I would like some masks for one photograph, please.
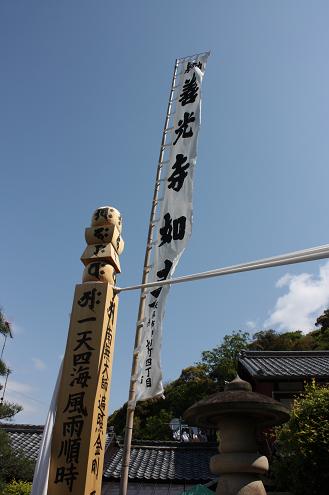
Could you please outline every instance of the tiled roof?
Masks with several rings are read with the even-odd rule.
[[[132,444],[129,478],[135,480],[166,481],[209,481],[215,477],[209,470],[209,463],[210,457],[218,453],[216,443],[187,443],[152,441],[137,441]],[[43,427],[35,427],[28,425],[8,425],[1,425],[8,433],[12,445],[15,450],[21,450],[31,460],[36,461],[41,441]],[[120,478],[123,447],[113,436],[108,435],[103,474],[105,480],[116,480]]]
[[[329,351],[242,351],[239,356],[238,363],[238,372],[246,370],[252,377],[256,377],[260,380],[265,380],[270,378],[293,379],[309,378],[313,377],[324,380],[329,380]]]
[[[43,426],[21,425],[0,425],[7,431],[11,444],[15,451],[21,451],[27,457],[33,461],[37,460],[39,450],[43,431]]]
[[[209,470],[209,465],[210,457],[218,453],[217,449],[215,444],[205,443],[154,442],[138,442],[132,446],[129,474],[129,479],[161,480],[209,481],[215,477]],[[111,446],[105,461],[104,478],[115,479],[120,478],[123,449],[122,445]]]

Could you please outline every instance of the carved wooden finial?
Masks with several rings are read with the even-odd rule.
[[[124,242],[121,236],[122,224],[122,218],[120,212],[116,209],[110,206],[104,206],[95,210],[92,217],[91,227],[85,229],[85,237],[87,246],[80,259],[85,266],[82,282],[93,282],[98,281],[103,282],[107,282],[113,285],[116,283],[116,274],[121,272],[119,256],[123,251],[124,247]]]

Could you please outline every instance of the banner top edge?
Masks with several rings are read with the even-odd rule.
[[[193,59],[198,57],[203,56],[205,55],[210,56],[211,51],[205,51],[207,52],[202,52],[194,54],[189,56],[181,57],[177,57],[177,59],[176,59],[178,63],[181,63],[187,60]]]

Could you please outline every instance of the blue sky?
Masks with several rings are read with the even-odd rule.
[[[123,214],[126,249],[121,257],[122,273],[118,282],[121,287],[140,282],[156,165],[175,58],[211,49],[203,87],[202,117],[194,189],[194,224],[192,237],[175,274],[183,275],[327,243],[329,227],[328,203],[329,155],[329,33],[327,23],[329,8],[328,1],[224,1],[216,0],[180,2],[59,0],[55,2],[2,0],[0,7],[0,77],[1,247],[0,304],[13,325],[15,338],[8,343],[4,356],[13,371],[8,383],[8,398],[25,405],[15,421],[43,424],[65,345],[75,284],[80,282],[83,268],[79,259],[84,247],[84,228],[88,226],[94,209],[105,204],[114,205]],[[238,329],[254,331],[271,326],[278,329],[312,327],[315,318],[329,303],[329,267],[324,261],[231,276],[172,287],[168,298],[163,341],[163,366],[165,381],[178,377],[181,369],[199,359],[201,351],[217,345],[225,334]],[[138,292],[121,294],[110,409],[118,408],[127,398],[138,301]]]

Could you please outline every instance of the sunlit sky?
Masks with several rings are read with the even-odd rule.
[[[124,219],[123,236],[127,247],[121,257],[122,273],[117,284],[124,286],[140,282],[157,160],[175,58],[211,50],[203,86],[202,117],[194,189],[194,223],[192,237],[177,269],[178,276],[328,243],[329,117],[329,5],[327,1],[281,0],[271,1],[141,1],[34,0],[2,0],[0,7],[0,147],[1,169],[1,264],[0,305],[13,326],[14,339],[7,342],[4,358],[12,369],[5,398],[21,403],[25,410],[14,418],[17,423],[43,424],[65,346],[75,284],[80,283],[83,267],[79,259],[85,246],[84,232],[96,207],[108,204],[120,209]],[[310,330],[316,318],[329,303],[329,265],[324,261],[271,269],[173,286],[168,297],[164,330],[162,359],[165,382],[178,376],[181,369],[199,360],[201,351],[217,345],[225,334],[238,329],[252,332],[265,328]],[[139,292],[121,294],[118,320],[110,406],[111,412],[127,400]]]

